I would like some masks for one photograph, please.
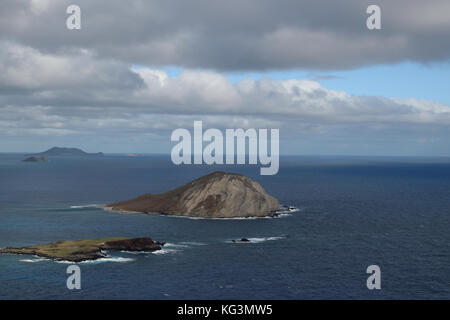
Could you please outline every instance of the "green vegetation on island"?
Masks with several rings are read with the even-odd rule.
[[[6,254],[7,253],[12,254],[35,255],[41,257],[57,260],[64,260],[74,262],[79,262],[87,260],[93,260],[106,257],[106,254],[102,251],[105,250],[147,251],[149,252],[159,250],[164,243],[156,242],[149,238],[139,238],[131,239],[130,238],[118,238],[106,238],[87,240],[63,241],[59,241],[47,244],[30,246],[19,248],[7,248],[0,250],[0,253]]]

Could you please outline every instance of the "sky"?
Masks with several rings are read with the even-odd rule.
[[[280,150],[282,154],[317,155],[450,156],[450,85],[448,79],[450,72],[450,2],[445,0],[420,1],[416,0],[379,1],[348,0],[291,1],[247,0],[235,2],[193,0],[177,1],[107,0],[3,0],[0,17],[0,152],[39,152],[54,146],[78,147],[90,152],[169,153],[174,144],[170,140],[171,132],[178,128],[192,129],[194,120],[202,120],[204,128],[280,128]],[[76,3],[81,9],[81,30],[66,29],[66,7]],[[367,8],[372,3],[381,7],[381,30],[367,30]]]

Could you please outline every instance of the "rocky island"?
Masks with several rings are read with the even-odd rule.
[[[76,148],[56,147],[54,147],[50,149],[40,153],[32,154],[26,155],[28,156],[39,157],[46,156],[44,157],[55,156],[101,156],[105,155],[101,152],[95,153],[88,153],[80,149]]]
[[[109,204],[105,208],[121,211],[147,213],[157,213],[170,215],[213,218],[254,217],[269,216],[279,209],[279,204],[277,199],[267,194],[259,183],[245,176],[240,174],[221,172],[214,172],[190,182],[185,185],[162,194],[145,194],[131,200]]]
[[[79,262],[89,260],[94,260],[106,257],[106,254],[102,251],[104,250],[144,251],[149,252],[160,250],[163,243],[156,242],[149,238],[137,238],[133,239],[125,238],[102,238],[102,239],[67,241],[60,241],[47,244],[31,246],[19,248],[7,248],[0,250],[0,254],[12,254],[35,255],[41,257],[55,260],[59,260],[75,262]]]

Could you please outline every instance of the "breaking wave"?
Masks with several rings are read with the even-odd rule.
[[[37,257],[34,259],[21,259],[20,261],[28,263],[35,263],[43,261],[47,261],[50,259]]]
[[[177,253],[194,245],[204,245],[206,244],[195,242],[183,242],[179,243],[165,243],[160,250],[152,251],[128,251],[122,250],[121,252],[129,254],[137,255],[140,254],[152,254],[156,255],[171,254]]]
[[[159,250],[151,252],[152,254],[159,255],[170,254],[174,254],[183,250],[190,247],[192,245],[198,245],[198,243],[192,243],[184,242],[182,243],[165,243],[161,250]]]
[[[253,238],[249,238],[247,239],[251,241],[249,242],[259,243],[267,241],[271,241],[280,240],[286,238],[283,236],[276,236],[274,237],[266,237],[259,238],[257,237]]]
[[[169,249],[164,249],[163,247],[163,249],[151,252],[153,254],[158,255],[169,254],[173,254],[178,252],[181,250]]]
[[[78,263],[87,264],[94,264],[106,262],[117,262],[121,263],[134,261],[135,259],[130,258],[118,257],[103,257],[105,258],[101,258],[94,260],[88,260],[80,262]],[[69,261],[61,260],[57,260],[59,261],[55,261],[55,262],[63,264],[77,264],[77,263]]]
[[[70,209],[83,209],[94,208],[98,208],[102,206],[98,204],[88,204],[86,205],[74,205],[70,206]]]
[[[291,215],[292,213],[301,211],[299,208],[295,207],[289,207],[283,208],[283,207],[279,210],[275,211],[269,215],[260,217],[259,216],[239,217],[220,218],[216,217],[199,217],[185,216],[169,215],[165,215],[162,214],[160,215],[174,218],[183,218],[193,220],[217,220],[221,221],[228,220],[245,220],[268,219],[274,219],[278,218],[287,217]]]
[[[230,243],[245,244],[260,243],[268,241],[272,241],[281,240],[287,238],[287,236],[273,236],[271,237],[254,237],[242,238],[242,239],[246,239],[249,241],[241,241],[241,239],[238,239],[227,240],[224,242]]]

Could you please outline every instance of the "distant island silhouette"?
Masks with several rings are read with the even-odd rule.
[[[40,153],[31,154],[27,154],[26,156],[35,157],[41,157],[60,156],[101,156],[105,155],[101,152],[95,153],[88,153],[82,150],[77,148],[58,147],[54,147],[52,148]]]
[[[44,156],[40,157],[30,156],[32,157],[29,157],[23,160],[23,162],[46,162],[48,161],[47,157]]]

